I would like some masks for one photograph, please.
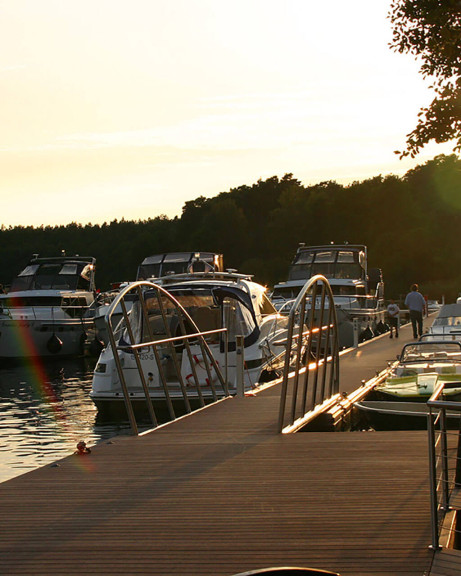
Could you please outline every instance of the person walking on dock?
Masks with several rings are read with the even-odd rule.
[[[408,307],[413,330],[413,338],[416,339],[422,335],[423,327],[423,313],[425,313],[426,307],[426,302],[422,294],[418,290],[418,284],[413,284],[410,292],[406,295],[405,304]]]
[[[391,299],[387,307],[387,312],[388,322],[390,330],[390,338],[393,339],[393,331],[395,331],[395,337],[398,338],[399,334],[399,319],[400,309],[393,299]]]

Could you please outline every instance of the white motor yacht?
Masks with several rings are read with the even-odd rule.
[[[152,401],[165,404],[165,385],[170,398],[181,400],[184,386],[193,398],[200,394],[207,398],[214,390],[214,384],[219,385],[220,376],[216,369],[223,374],[230,394],[236,392],[237,343],[239,335],[243,337],[244,372],[243,385],[246,390],[278,377],[284,361],[284,347],[277,343],[285,338],[289,318],[278,313],[266,294],[266,288],[250,279],[251,277],[233,272],[206,272],[171,276],[157,280],[156,284],[139,282],[130,285],[110,304],[114,312],[124,297],[137,291],[138,296],[132,303],[131,310],[115,330],[110,325],[111,310],[108,315],[109,329],[112,335],[111,343],[102,351],[95,369],[90,396],[99,409],[124,402],[120,368],[131,400],[146,401],[139,364]],[[193,334],[207,331],[206,342],[215,363],[209,362],[198,340],[182,338],[186,334]],[[176,338],[174,342],[168,341],[159,345],[142,347],[143,343],[166,340]],[[140,298],[140,283],[143,290]]]
[[[74,356],[83,354],[85,343],[94,333],[92,313],[92,306],[95,296],[94,278],[96,260],[92,257],[68,256],[41,258],[36,254],[14,280],[8,293],[0,295],[0,358],[9,358]]]
[[[289,302],[295,299],[306,282],[316,274],[320,274],[327,278],[331,287],[337,312],[340,348],[349,347],[354,345],[354,320],[356,321],[359,341],[371,338],[375,335],[386,330],[384,323],[385,315],[384,286],[381,269],[377,268],[368,269],[367,258],[367,246],[353,244],[307,246],[301,243],[289,269],[288,281],[275,284],[271,299],[277,309],[287,309]],[[316,302],[316,309],[321,303]]]

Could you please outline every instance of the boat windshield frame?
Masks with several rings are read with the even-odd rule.
[[[399,364],[430,363],[438,362],[457,363],[461,363],[461,343],[457,341],[433,341],[419,341],[406,344],[403,348],[399,358]]]

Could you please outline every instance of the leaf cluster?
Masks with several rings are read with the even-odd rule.
[[[424,145],[433,140],[438,143],[454,140],[454,151],[461,151],[461,2],[457,0],[392,0],[389,17],[393,30],[391,48],[400,53],[410,53],[422,62],[420,70],[424,78],[432,78],[434,82],[431,87],[434,91],[435,97],[430,105],[421,109],[417,126],[407,137],[407,149],[402,152],[397,152],[401,157],[408,156],[415,157]]]

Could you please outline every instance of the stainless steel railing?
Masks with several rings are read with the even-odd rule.
[[[286,351],[280,402],[278,427],[279,431],[291,431],[302,426],[311,413],[319,406],[324,407],[325,402],[334,402],[339,395],[339,353],[337,321],[333,295],[328,281],[324,276],[316,275],[307,282],[290,308],[286,347]]]
[[[200,346],[201,356],[208,378],[211,394],[208,400],[214,402],[223,397],[229,396],[227,369],[228,361],[227,356],[228,344],[226,328],[201,332],[188,313],[171,294],[158,285],[147,281],[137,281],[125,287],[113,301],[106,317],[107,330],[132,432],[138,435],[138,428],[132,404],[132,397],[128,388],[120,355],[121,351],[133,354],[140,379],[148,412],[153,426],[158,426],[158,420],[151,397],[147,378],[142,365],[141,356],[147,350],[152,350],[160,378],[165,402],[171,419],[175,419],[176,415],[165,371],[159,349],[169,348],[173,364],[173,369],[180,387],[183,406],[186,413],[191,413],[190,395],[198,399],[199,407],[203,407],[205,402],[190,345],[191,339]],[[149,315],[144,296],[146,290],[153,294],[161,314],[164,332],[168,338],[155,339],[150,326]],[[147,330],[147,340],[136,334],[130,318],[132,311],[126,308],[125,297],[133,292],[137,295],[140,306],[141,318],[137,320],[137,326],[141,325]],[[224,374],[212,354],[206,338],[216,334],[221,338],[225,356]],[[191,367],[191,377],[186,384],[182,375],[180,362],[175,346],[179,344],[184,347]],[[166,312],[166,303],[173,309],[179,321],[178,328],[180,336],[172,335]],[[117,321],[117,326],[113,326],[112,317],[117,307],[122,311],[123,325]],[[122,344],[119,337],[121,326],[127,331],[129,343]],[[219,393],[212,375],[212,371],[216,374],[217,384],[220,388]]]
[[[442,383],[437,386],[427,404],[429,408],[428,419],[429,473],[430,483],[432,541],[431,548],[435,550],[441,547],[441,542],[445,543],[445,547],[453,547],[453,543],[458,537],[459,530],[456,525],[456,515],[461,509],[461,447],[460,443],[461,435],[460,423],[461,411],[461,402],[449,400],[443,397],[445,389],[460,387],[460,381],[451,383]]]

